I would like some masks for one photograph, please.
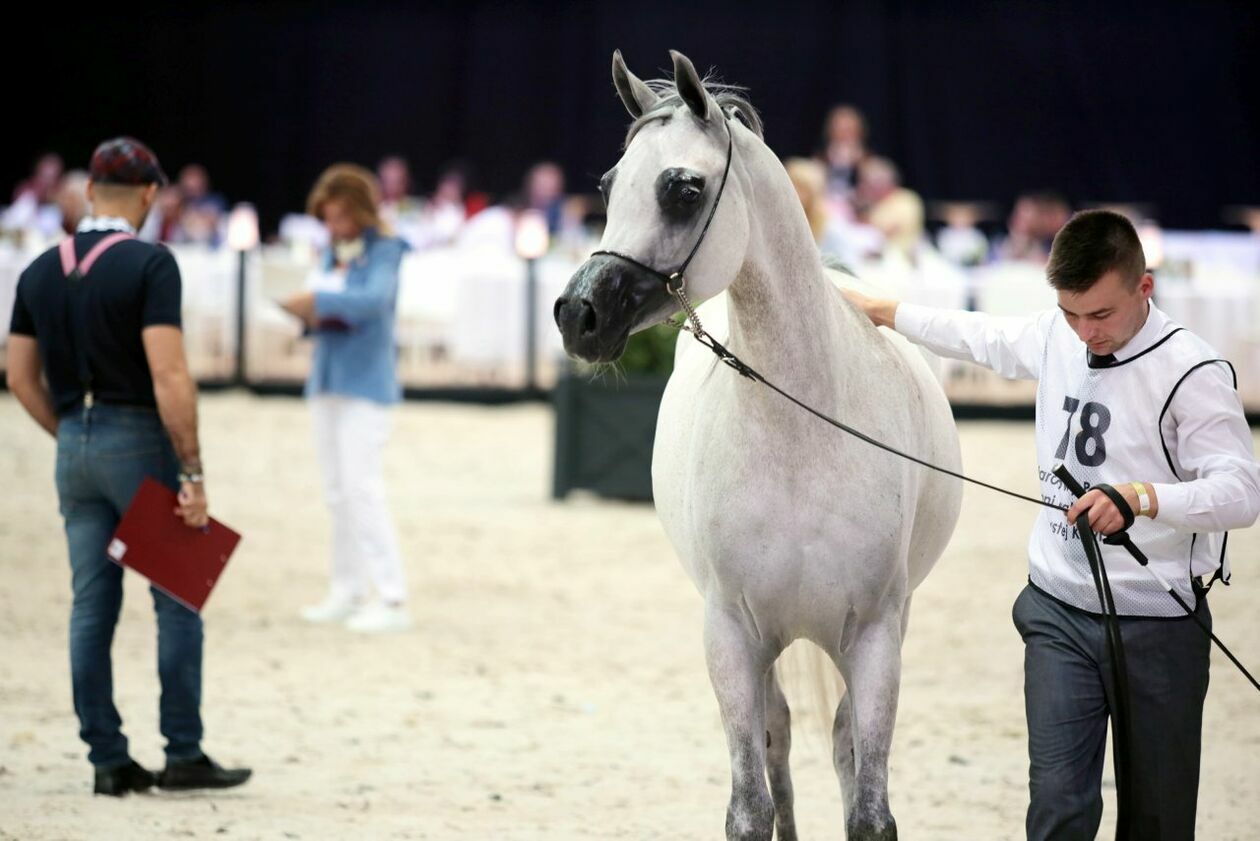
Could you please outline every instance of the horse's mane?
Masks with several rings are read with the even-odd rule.
[[[720,82],[710,75],[702,79],[702,84],[707,93],[712,96],[724,115],[738,119],[759,138],[764,139],[762,122],[759,114],[746,96],[746,88]],[[625,141],[627,147],[635,135],[646,123],[666,116],[683,103],[674,79],[660,79],[645,80],[646,85],[661,98],[658,104],[638,117],[629,127]]]

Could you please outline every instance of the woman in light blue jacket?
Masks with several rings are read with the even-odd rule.
[[[372,173],[352,164],[337,164],[322,173],[308,200],[308,213],[324,221],[332,241],[321,272],[309,290],[286,301],[285,308],[305,321],[315,341],[313,361],[305,392],[312,409],[316,443],[333,523],[331,590],[322,602],[304,609],[301,615],[310,622],[345,622],[350,629],[368,632],[402,630],[409,627],[406,585],[396,534],[387,506],[381,456],[389,433],[389,408],[401,397],[395,369],[394,326],[400,262],[407,245],[384,232],[378,210],[380,190]]]

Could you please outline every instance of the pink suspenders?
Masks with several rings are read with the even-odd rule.
[[[79,293],[80,282],[101,255],[117,243],[134,238],[132,234],[121,232],[114,232],[105,237],[92,247],[81,262],[76,261],[74,236],[66,238],[59,246],[61,265],[69,284],[67,300],[68,316],[77,371],[84,392],[83,403],[85,411],[94,405],[93,380],[85,346],[85,331],[82,325],[75,322],[81,320]]]
[[[76,270],[80,278],[86,275],[99,257],[112,246],[122,241],[134,238],[132,234],[121,232],[115,232],[105,237],[89,250],[81,262],[76,262],[76,256],[73,236],[68,237],[61,242],[59,251],[63,272],[69,278]]]

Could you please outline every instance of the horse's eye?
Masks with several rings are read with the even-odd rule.
[[[702,194],[702,190],[690,183],[680,183],[670,192],[674,193],[677,200],[685,204],[692,204],[699,200]]]
[[[609,170],[600,180],[597,188],[603,200],[606,208],[609,201],[615,175],[615,170]]]
[[[658,201],[663,212],[667,218],[680,222],[690,219],[700,206],[704,195],[705,181],[703,176],[691,170],[680,168],[671,168],[663,171],[658,178],[656,185]]]

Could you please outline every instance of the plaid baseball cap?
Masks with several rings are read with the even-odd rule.
[[[155,183],[161,186],[167,185],[168,178],[161,168],[156,155],[145,144],[134,138],[123,136],[104,141],[97,147],[92,156],[89,168],[89,176],[94,182],[130,185],[144,185]]]

